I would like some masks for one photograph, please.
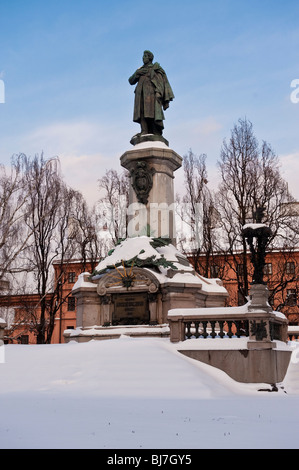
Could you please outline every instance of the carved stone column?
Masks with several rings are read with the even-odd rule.
[[[101,308],[97,291],[97,285],[89,281],[89,274],[84,273],[80,275],[81,279],[81,283],[78,287],[73,289],[72,294],[77,300],[77,305],[76,326],[83,328],[87,326],[98,325],[100,324],[100,312]]]
[[[73,294],[77,299],[77,327],[85,327],[100,324],[100,306],[99,297],[96,290],[96,285],[94,289],[88,289],[81,288],[73,292]]]
[[[152,324],[153,325],[158,323],[158,317],[157,300],[158,296],[157,293],[149,293],[148,296],[149,303],[150,319],[150,324]]]
[[[175,228],[174,221],[175,217],[174,196],[174,171],[181,167],[182,163],[182,158],[164,143],[160,142],[147,142],[145,147],[141,144],[136,145],[134,149],[126,152],[120,157],[121,165],[129,171],[131,176],[131,182],[129,198],[129,211],[128,234],[130,238],[137,235],[144,235],[158,237],[168,237],[175,245]]]
[[[104,296],[99,296],[101,307],[101,315],[100,324],[104,326],[106,326],[111,325],[112,321],[112,310],[111,312],[112,302],[111,295],[106,295]]]

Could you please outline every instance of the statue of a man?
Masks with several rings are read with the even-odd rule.
[[[135,97],[133,121],[139,123],[141,127],[141,134],[150,134],[161,135],[164,127],[163,120],[165,119],[163,111],[169,107],[169,102],[173,100],[174,96],[173,92],[169,83],[165,72],[157,62],[153,63],[154,54],[149,51],[144,51],[143,58],[144,65],[138,69],[129,79],[129,83],[133,85],[137,83],[135,90]]]

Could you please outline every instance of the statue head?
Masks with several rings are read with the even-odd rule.
[[[143,61],[145,64],[149,62],[152,62],[154,58],[154,54],[150,51],[149,50],[145,50],[143,54]]]

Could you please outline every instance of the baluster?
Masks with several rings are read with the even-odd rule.
[[[224,321],[219,320],[221,321],[217,322],[219,323],[220,332],[219,333],[220,338],[223,338],[225,336],[225,332],[223,330]]]
[[[186,327],[186,335],[187,339],[190,339],[192,335],[191,330],[191,322],[187,322],[185,323]]]
[[[226,337],[231,338],[235,335],[239,338],[243,336],[249,336],[249,320],[206,320],[204,321],[197,320],[193,321],[184,321],[185,329],[185,336],[187,340],[193,337],[198,338],[202,337],[205,338],[209,337],[214,338],[213,339],[217,337],[224,338]],[[270,323],[271,336],[274,340],[279,336],[279,331],[273,323]],[[293,336],[294,340],[298,340],[298,334],[294,334],[294,335],[289,334],[290,339]],[[210,335],[207,330],[211,329]],[[219,327],[219,334],[217,331]],[[234,332],[236,328],[236,332]]]
[[[216,335],[215,328],[215,323],[217,322],[213,321],[210,321],[211,329],[212,327],[211,337],[214,338],[215,338],[217,334]]]
[[[240,321],[240,335],[243,336],[247,336],[247,322],[245,321]]]
[[[236,334],[239,339],[241,336],[241,321],[235,321],[236,329],[236,331],[237,329]]]
[[[207,323],[208,323],[207,321],[203,321],[202,323],[203,325],[203,337],[206,338],[207,338],[208,334],[206,330],[207,330]]]
[[[249,337],[249,322],[247,319],[244,323],[245,335],[247,337]]]
[[[227,321],[228,327],[228,332],[227,334],[229,338],[232,338],[233,335],[232,330],[232,323],[234,322],[230,321]]]

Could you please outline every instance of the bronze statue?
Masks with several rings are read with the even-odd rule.
[[[137,69],[133,75],[129,78],[129,82],[132,86],[137,83],[135,90],[135,97],[133,121],[139,123],[141,127],[141,135],[150,134],[161,135],[164,127],[163,120],[165,119],[163,111],[169,107],[169,102],[173,100],[174,96],[173,92],[169,83],[165,72],[157,62],[153,63],[154,55],[149,51],[144,51],[143,58],[144,65]]]

